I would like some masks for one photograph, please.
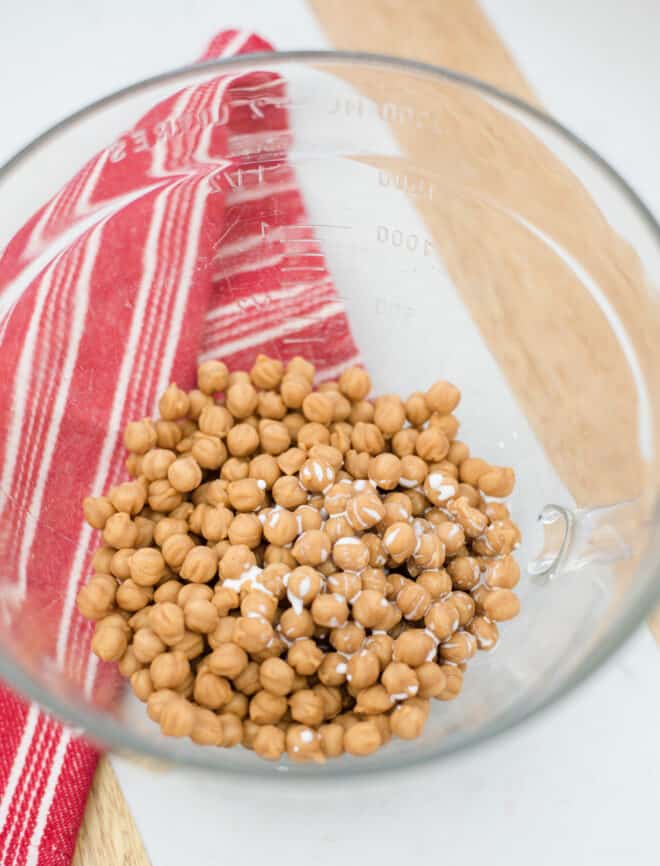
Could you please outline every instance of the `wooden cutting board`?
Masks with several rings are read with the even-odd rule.
[[[536,97],[477,3],[471,0],[364,0],[307,0],[333,47],[393,54],[449,67],[485,80],[532,103],[537,103]],[[101,758],[79,836],[74,866],[105,866],[110,863],[128,866],[149,866],[148,857],[108,760]],[[575,473],[575,455],[567,457],[550,431],[544,444],[563,477],[574,479],[572,488],[579,502],[590,478]],[[634,279],[638,276],[636,262],[627,249],[614,239],[615,258],[611,262],[613,278],[621,279],[614,269],[621,268]],[[625,474],[638,468],[633,464],[622,468],[619,490],[603,490],[604,498],[625,489]],[[451,262],[451,251],[447,248],[448,264],[457,283],[465,276],[458,261]],[[591,423],[611,423],[611,408],[604,407],[602,417],[587,420]],[[652,626],[660,643],[660,614],[655,614]],[[501,365],[515,367],[519,359],[497,357]],[[524,407],[533,417],[538,408],[532,401]],[[421,214],[433,228],[433,213]],[[583,411],[578,401],[574,410]],[[573,315],[570,303],[566,315]]]

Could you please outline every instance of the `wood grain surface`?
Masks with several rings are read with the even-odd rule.
[[[413,124],[390,123],[402,153],[400,161],[390,160],[391,171],[436,171],[440,176],[441,194],[432,200],[421,195],[410,199],[422,217],[463,300],[562,480],[580,505],[607,504],[640,495],[642,473],[648,471],[640,453],[637,422],[638,396],[628,359],[599,302],[585,288],[581,276],[545,242],[547,237],[568,253],[604,292],[632,339],[648,378],[657,378],[655,337],[658,332],[658,311],[652,303],[639,260],[628,244],[615,232],[574,173],[525,126],[474,91],[412,77],[407,81],[385,80],[390,99],[423,112],[433,108],[441,118],[443,135],[422,134]],[[471,0],[417,0],[409,5],[389,0],[309,0],[332,45],[342,49],[381,51],[447,66],[493,83],[532,102],[535,97],[476,3]],[[347,70],[341,74],[379,104],[386,98],[381,72]],[[387,168],[387,160],[373,159],[370,163]]]
[[[598,497],[607,502],[633,492],[643,466],[634,445],[621,462],[621,442],[630,439],[632,427],[624,422],[636,412],[627,364],[598,311],[585,297],[576,308],[576,277],[521,231],[517,248],[510,221],[474,207],[474,203],[454,201],[452,210],[420,206],[420,212],[438,242],[438,249],[477,323],[483,318],[509,324],[523,340],[491,346],[560,474],[580,502],[593,497],[594,479],[602,478]],[[477,3],[470,0],[308,0],[333,47],[394,54],[450,67],[490,82],[535,104],[536,97]],[[650,358],[656,353],[652,335],[657,332],[657,312],[649,308],[647,321],[641,325],[638,305],[646,302],[639,263],[630,249],[611,229],[597,209],[587,201],[575,177],[556,164],[542,161],[544,181],[551,181],[531,222],[577,208],[584,213],[583,236],[572,237],[560,223],[546,226],[551,235],[566,244],[598,282],[621,288],[618,314],[634,324],[632,335]],[[149,866],[149,860],[109,762],[101,758],[80,833],[73,866]],[[586,456],[566,449],[566,434],[547,412],[548,400],[535,402],[534,394],[548,387],[569,405],[565,408],[575,416],[575,429],[595,444]],[[510,292],[511,273],[531,290],[538,291],[531,275],[540,268],[547,272],[554,290],[538,302],[533,345],[529,345],[530,323]],[[608,401],[577,388],[572,373],[575,363],[595,367],[600,378],[604,370],[611,384]],[[506,166],[494,166],[486,159],[480,181],[493,195],[513,194],[512,208],[529,207],[528,189],[504,190],[497,185]],[[465,98],[462,127],[445,137],[445,147],[460,147],[470,133],[470,118],[484,128],[483,103]],[[494,243],[476,263],[469,253],[469,246],[507,230],[508,252],[503,262],[501,244]],[[548,314],[577,337],[558,354],[556,333],[544,334],[543,317]],[[416,153],[421,142],[398,129],[403,151],[425,160],[429,155]],[[367,76],[356,82],[366,93],[378,92],[378,83]],[[601,434],[603,423],[613,429],[609,449]],[[660,643],[660,611],[653,618],[656,637]],[[613,460],[617,460],[618,472],[599,472]],[[621,429],[616,430],[616,417],[624,418]],[[544,356],[543,366],[529,361]],[[529,139],[521,139],[520,148],[530,146]],[[502,133],[497,124],[492,134]],[[489,291],[477,288],[485,283]]]
[[[72,866],[150,866],[150,862],[111,765],[107,757],[102,756],[98,765],[79,834]]]
[[[410,196],[464,302],[560,478],[581,506],[605,505],[642,496],[659,483],[658,466],[645,460],[640,448],[640,400],[628,356],[600,300],[584,287],[586,278],[599,288],[630,338],[644,378],[652,394],[660,388],[657,358],[660,311],[635,251],[617,232],[579,179],[588,164],[570,171],[566,163],[520,122],[477,93],[449,82],[445,86],[417,76],[387,76],[378,71],[356,71],[347,66],[338,73],[376,103],[403,104],[421,117],[432,108],[441,119],[443,135],[421,134],[414,124],[392,121],[389,126],[400,147],[401,158],[362,160],[398,176],[440,176],[438,196]],[[477,4],[471,0],[416,0],[410,5],[388,0],[309,0],[332,45],[340,49],[380,51],[442,65],[478,77],[533,103],[537,100]],[[623,593],[634,578],[638,549],[632,558],[618,567],[619,589]],[[660,423],[657,407],[652,407],[654,432]],[[553,246],[569,254],[558,256]]]
[[[535,94],[516,65],[510,53],[475,0],[359,0],[307,0],[332,47],[336,49],[369,51],[403,57],[442,66],[489,82],[532,103],[538,103]]]

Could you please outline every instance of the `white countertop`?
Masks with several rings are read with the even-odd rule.
[[[487,745],[428,770],[369,781],[298,791],[231,781],[224,783],[185,773],[151,773],[124,760],[112,759],[153,866],[176,866],[183,861],[201,866],[266,862],[275,866],[313,861],[320,866],[369,859],[387,866],[409,858],[545,866],[567,860],[589,864],[650,864],[658,861],[658,796],[660,697],[657,648],[645,627],[584,687],[541,716]],[[8,0],[0,35],[0,103],[3,107],[0,162],[39,131],[81,105],[130,81],[194,59],[214,32],[226,25],[257,29],[280,48],[325,47],[323,37],[302,0],[212,3],[207,0],[115,0],[111,5],[65,0],[39,10]],[[594,0],[546,2],[539,8],[525,0],[481,0],[544,106],[612,161],[658,214],[660,210],[660,53],[660,6],[653,0]]]
[[[273,866],[335,866],[369,861],[376,866],[396,866],[408,862],[457,862],[477,866],[556,866],[561,863],[580,863],[586,866],[649,866],[658,862],[658,723],[660,716],[657,649],[647,629],[639,633],[604,671],[599,672],[579,691],[534,720],[476,750],[426,770],[363,781],[348,780],[316,788],[276,787],[232,780],[225,783],[188,773],[153,774],[123,760],[112,761],[154,866],[177,866],[182,862],[203,866],[262,864]]]

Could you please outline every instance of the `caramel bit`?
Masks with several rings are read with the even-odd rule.
[[[413,740],[423,733],[431,702],[457,699],[469,661],[479,651],[491,651],[500,639],[500,624],[518,615],[520,570],[513,554],[522,537],[503,500],[514,491],[515,471],[471,455],[468,445],[458,439],[460,390],[443,379],[403,400],[393,393],[371,398],[372,380],[362,367],[347,368],[336,380],[314,387],[315,366],[300,356],[287,362],[258,354],[249,371],[229,371],[222,361],[204,361],[197,370],[197,387],[187,392],[172,382],[158,401],[159,418],[131,421],[123,431],[131,479],[83,502],[84,517],[104,541],[92,559],[94,573],[76,597],[80,614],[96,623],[91,648],[102,660],[115,663],[164,736],[189,737],[195,744],[227,748],[241,744],[266,761],[321,762],[345,754],[366,758],[394,737]]]

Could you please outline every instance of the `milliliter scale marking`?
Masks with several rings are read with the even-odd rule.
[[[327,273],[324,254],[321,250],[305,250],[304,245],[318,245],[320,241],[319,235],[329,229],[350,230],[351,226],[340,224],[298,224],[278,227],[278,236],[272,243],[285,245],[283,263],[280,268],[280,273],[284,275],[281,284],[283,288],[292,288],[299,284],[297,276],[306,273]],[[317,314],[299,314],[290,325],[292,331],[297,331],[323,322],[328,316]],[[293,336],[283,337],[283,342],[287,344],[312,343],[324,343],[327,338],[321,335],[315,336],[298,337]],[[271,228],[270,224],[261,220],[261,237],[267,240]],[[288,259],[298,259],[302,258],[309,259],[309,263],[286,264]],[[314,231],[315,237],[300,237],[295,233],[304,231]],[[303,251],[296,252],[290,249],[293,244],[303,244]],[[342,297],[338,296],[337,303],[341,303]]]

